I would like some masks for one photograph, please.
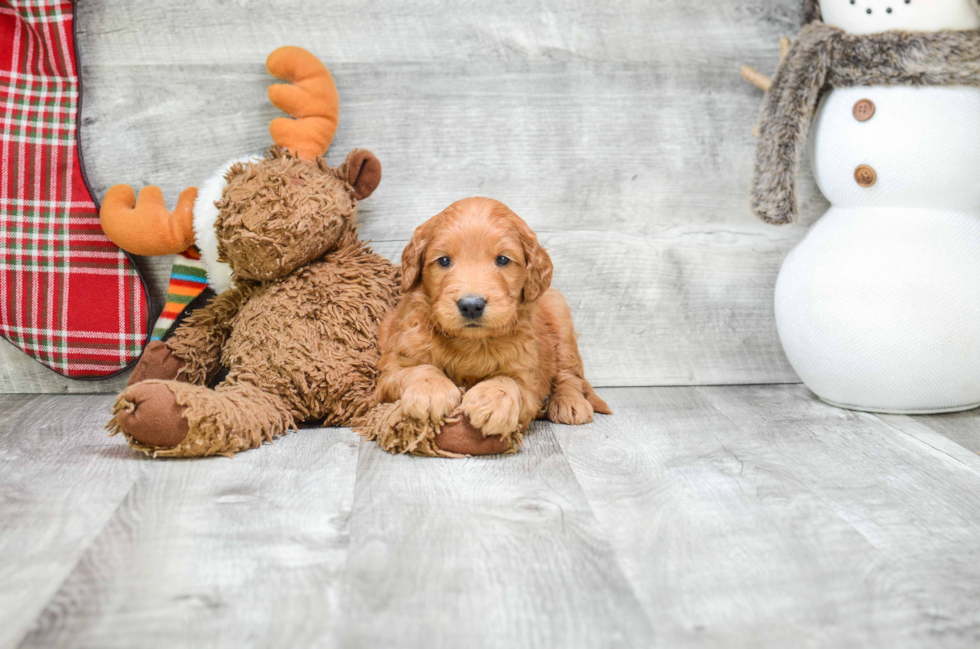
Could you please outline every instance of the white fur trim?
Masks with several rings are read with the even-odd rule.
[[[225,175],[235,163],[242,162],[259,161],[263,158],[256,156],[244,156],[229,161],[221,167],[199,187],[195,202],[193,224],[195,235],[195,241],[207,270],[208,283],[215,292],[220,293],[233,287],[232,272],[228,263],[218,261],[218,244],[215,225],[219,212],[215,204],[221,197],[226,184]]]

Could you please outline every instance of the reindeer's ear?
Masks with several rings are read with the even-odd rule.
[[[553,264],[548,252],[539,244],[536,234],[522,221],[517,229],[523,246],[528,276],[523,289],[523,302],[532,302],[538,299],[550,286],[553,273]]]
[[[402,291],[406,293],[418,285],[421,281],[424,267],[428,233],[427,222],[416,229],[409,243],[403,251],[401,267],[402,273]]]
[[[363,200],[372,194],[380,183],[382,174],[381,163],[372,152],[362,149],[354,149],[349,154],[341,170],[343,172],[346,167],[346,180],[353,187],[355,198],[359,200]]]

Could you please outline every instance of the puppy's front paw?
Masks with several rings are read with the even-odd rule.
[[[461,390],[447,378],[424,380],[411,385],[403,391],[400,400],[403,414],[416,419],[431,421],[435,424],[439,424],[443,419],[448,418],[461,403]]]
[[[520,393],[514,382],[492,379],[478,384],[468,391],[463,397],[461,409],[473,426],[482,430],[485,436],[500,436],[508,439],[518,431],[520,416]]]
[[[557,395],[549,402],[548,412],[548,419],[555,423],[574,425],[581,425],[593,421],[594,415],[594,408],[584,396],[575,394]]]

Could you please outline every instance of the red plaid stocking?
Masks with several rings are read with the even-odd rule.
[[[53,0],[0,0],[0,334],[58,374],[76,378],[106,377],[124,368],[138,358],[149,332],[149,312],[144,286],[131,260],[102,233],[96,205],[88,189],[81,166],[77,135],[80,89],[73,34],[73,2]]]

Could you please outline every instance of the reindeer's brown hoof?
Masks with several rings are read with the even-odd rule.
[[[492,455],[501,454],[512,450],[513,442],[498,436],[484,436],[481,430],[472,426],[465,415],[461,415],[457,420],[445,423],[435,438],[436,445],[442,450],[463,455]]]
[[[186,364],[172,353],[162,341],[153,341],[147,345],[140,360],[129,379],[127,385],[132,386],[146,380],[175,380],[187,382],[186,374],[180,373]]]
[[[126,388],[123,398],[133,406],[120,410],[116,415],[119,428],[140,443],[163,448],[172,448],[181,443],[187,436],[189,430],[188,421],[183,417],[184,407],[177,403],[175,396],[165,384],[157,383],[143,383]]]

